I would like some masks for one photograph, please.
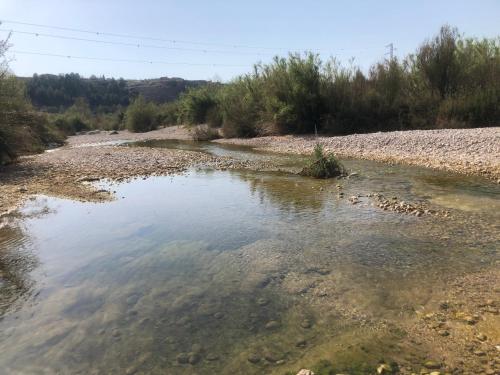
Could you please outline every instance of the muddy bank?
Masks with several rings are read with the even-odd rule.
[[[467,174],[479,174],[496,181],[500,179],[500,126],[492,128],[460,129],[426,130],[404,131],[364,134],[333,137],[296,136],[273,136],[248,139],[222,139],[215,142],[229,144],[246,145],[269,151],[286,153],[309,154],[318,140],[326,149],[335,153],[340,157],[365,159],[386,162],[413,165]]]

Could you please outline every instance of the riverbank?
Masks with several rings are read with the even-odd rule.
[[[321,136],[317,138],[311,135],[301,136],[272,136],[247,139],[222,139],[215,142],[226,144],[245,145],[268,151],[284,153],[310,154],[317,142],[321,143],[327,151],[334,152],[338,157],[364,159],[385,162],[412,165],[472,175],[481,175],[492,180],[500,182],[500,126],[490,128],[424,130],[386,132],[330,137]]]
[[[0,169],[0,215],[18,207],[19,203],[31,195],[42,194],[67,197],[78,200],[97,201],[110,199],[110,192],[98,190],[85,182],[106,179],[118,181],[151,175],[165,175],[181,172],[196,165],[219,169],[238,168],[261,169],[258,162],[234,160],[229,157],[219,157],[200,152],[151,148],[113,147],[118,143],[159,139],[191,140],[190,130],[182,126],[173,126],[145,133],[115,132],[100,132],[69,137],[66,146],[42,154],[23,157],[16,163]],[[295,154],[309,154],[318,141],[328,150],[334,152],[340,157],[366,159],[392,163],[408,164],[468,174],[478,174],[496,181],[500,181],[500,128],[490,128],[392,132],[316,138],[312,136],[272,136],[247,139],[222,139],[215,141],[221,144],[243,145],[266,151]]]

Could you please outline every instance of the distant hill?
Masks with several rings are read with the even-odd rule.
[[[143,95],[147,100],[161,103],[175,100],[184,91],[191,87],[196,87],[208,83],[208,81],[198,80],[191,81],[180,78],[173,78],[163,77],[155,79],[139,80],[129,80],[99,77],[84,78],[75,73],[57,75],[47,74],[36,74],[31,77],[18,77],[26,83],[28,95],[33,105],[41,109],[53,112],[64,110],[74,104],[75,100],[82,97],[86,99],[92,109],[98,109],[106,111],[112,111],[119,106],[127,106],[131,100],[138,95]]]
[[[185,80],[181,78],[174,78],[162,77],[157,79],[135,80],[127,80],[127,85],[132,95],[136,95],[141,94],[148,100],[158,103],[169,102],[177,99],[180,94],[187,89],[193,87],[197,87],[208,83],[208,81],[200,80]]]

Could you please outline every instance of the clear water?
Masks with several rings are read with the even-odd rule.
[[[41,196],[29,201],[16,217],[6,218],[0,232],[0,369],[7,374],[253,374],[293,372],[327,358],[349,373],[366,372],[382,357],[398,359],[394,344],[403,339],[403,326],[424,303],[452,277],[496,264],[498,256],[500,212],[499,187],[481,179],[446,174],[417,168],[397,167],[370,162],[347,160],[346,165],[359,176],[342,180],[316,180],[283,173],[197,170],[181,176],[141,179],[113,186],[117,199],[107,203],[83,203]],[[450,218],[416,217],[381,211],[365,196],[357,206],[337,197],[337,184],[342,185],[346,196],[379,192],[408,201],[422,201],[450,211]],[[176,142],[167,147],[192,148],[231,157],[278,158],[283,164],[298,162],[294,159],[233,148]],[[191,357],[192,364],[177,361],[182,352]],[[422,348],[403,354],[418,357]],[[248,360],[252,355],[260,360],[255,364]]]

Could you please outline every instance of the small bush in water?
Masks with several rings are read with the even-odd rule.
[[[314,149],[312,157],[311,163],[302,169],[301,175],[314,177],[315,178],[330,178],[345,175],[346,172],[344,167],[336,158],[333,153],[329,153],[325,152],[322,145],[317,144]]]

